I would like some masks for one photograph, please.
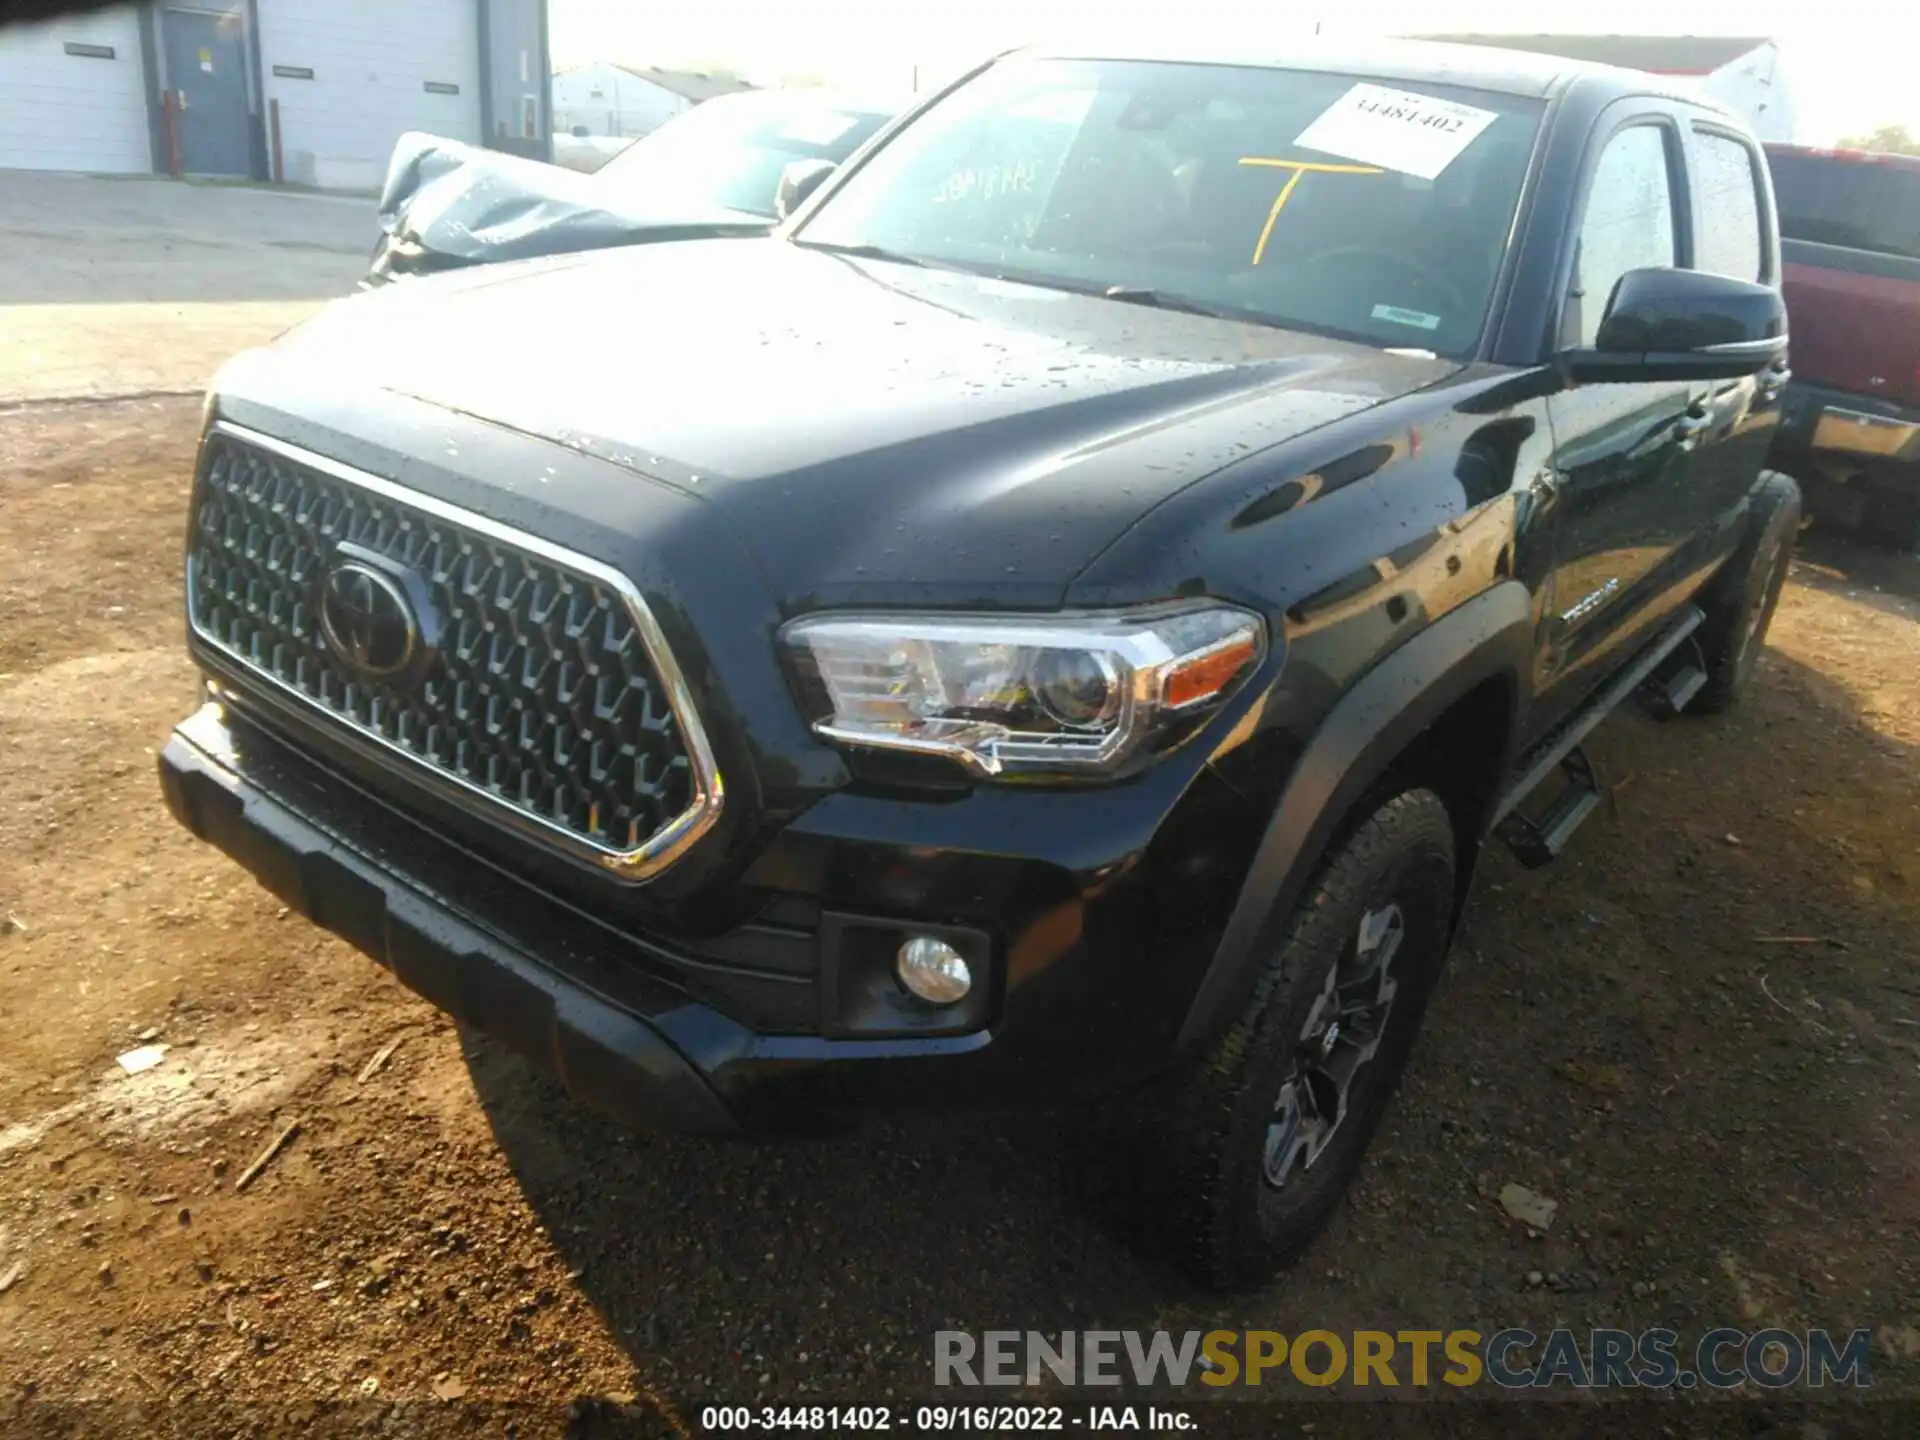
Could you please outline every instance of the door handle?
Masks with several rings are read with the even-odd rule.
[[[1675,439],[1680,449],[1689,450],[1696,448],[1712,422],[1712,416],[1704,403],[1696,399],[1675,423],[1674,430]]]

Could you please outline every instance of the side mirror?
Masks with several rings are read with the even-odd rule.
[[[1573,381],[1634,381],[1738,378],[1759,373],[1784,360],[1789,342],[1785,303],[1778,289],[1705,272],[1667,268],[1647,268],[1627,272],[1617,283],[1592,349],[1572,351],[1562,358]]]
[[[784,221],[806,201],[837,168],[834,162],[818,159],[804,159],[789,163],[782,172],[775,197],[775,211],[777,219]]]

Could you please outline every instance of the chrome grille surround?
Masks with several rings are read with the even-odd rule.
[[[652,878],[679,859],[719,820],[723,783],[683,674],[644,598],[626,576],[599,562],[446,502],[223,420],[206,435],[197,475],[187,559],[188,622],[198,640],[253,679],[323,715],[355,740],[408,762],[412,773],[465,807],[630,882]],[[316,592],[337,544],[373,551],[419,575],[430,591],[445,637],[422,675],[389,683],[356,676],[327,645],[316,612]]]

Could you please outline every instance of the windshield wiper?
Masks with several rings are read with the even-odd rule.
[[[1212,305],[1190,298],[1146,287],[1113,285],[1097,290],[1090,288],[1086,293],[1123,303],[1225,319],[1252,319],[1256,317],[1248,312]],[[1266,318],[1266,323],[1274,323],[1270,318]]]
[[[901,264],[921,268],[929,268],[930,262],[917,257],[880,246],[862,243],[856,244],[844,244],[828,242],[793,240],[795,245],[849,258],[874,260]]]
[[[1148,287],[1122,284],[1103,284],[1008,268],[982,266],[979,273],[989,274],[994,279],[1170,311],[1270,325],[1279,323],[1272,317],[1258,312],[1214,305],[1189,297]]]
[[[1271,315],[1241,308],[1217,306],[1190,297],[1146,287],[1120,284],[1107,285],[990,264],[949,259],[927,259],[866,243],[840,243],[794,240],[793,244],[842,256],[891,262],[917,267],[974,274],[999,281],[1111,300],[1121,303],[1274,327],[1283,324]]]

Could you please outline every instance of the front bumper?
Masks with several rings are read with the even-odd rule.
[[[1107,1094],[1147,1077],[1171,1059],[1175,1031],[1217,937],[1224,906],[1181,913],[1202,878],[1193,863],[1213,846],[1250,857],[1256,827],[1242,800],[1205,766],[1149,850],[1118,866],[1093,845],[1101,825],[1083,809],[1033,840],[1030,858],[1051,842],[1078,844],[1092,863],[1080,872],[1050,860],[969,854],[958,836],[930,847],[926,813],[957,821],[965,806],[911,807],[847,797],[834,837],[823,834],[828,805],[790,833],[789,846],[826,847],[821,873],[843,877],[838,895],[860,903],[827,909],[820,927],[820,974],[793,983],[796,994],[832,996],[836,936],[875,922],[917,928],[970,922],[961,897],[997,894],[1009,928],[998,937],[987,1022],[970,1032],[849,1038],[826,1023],[771,1032],[729,1003],[698,951],[634,930],[628,917],[542,886],[401,810],[231,706],[210,705],[178,726],[159,759],[170,809],[190,831],[234,857],[291,907],[358,947],[439,1008],[524,1056],[586,1102],[638,1127],[700,1133],[782,1129],[827,1114],[878,1109],[1031,1108]],[[1031,924],[1012,918],[1024,889],[1040,902]],[[1231,891],[1241,878],[1230,862],[1215,881]]]
[[[458,878],[421,866],[413,883],[403,883],[328,821],[321,776],[240,727],[229,728],[217,706],[208,706],[177,728],[161,753],[159,767],[168,807],[186,828],[236,859],[290,906],[360,948],[435,1006],[514,1049],[589,1103],[638,1126],[722,1134],[740,1123],[687,1053],[700,1054],[708,1066],[744,1048],[750,1036],[709,1011],[687,1016],[684,996],[572,950],[566,918],[523,906],[517,928],[534,933],[546,923],[573,973],[563,976],[517,937],[455,907],[448,889]],[[685,1050],[668,1037],[679,1030]]]

